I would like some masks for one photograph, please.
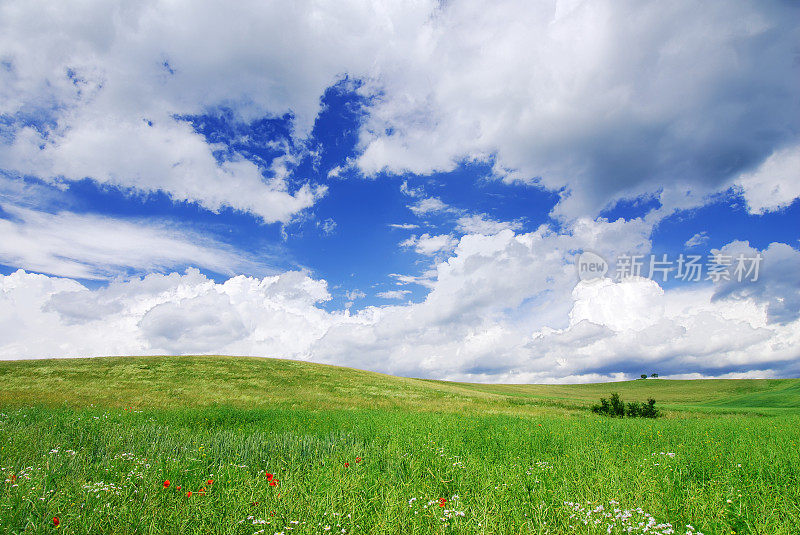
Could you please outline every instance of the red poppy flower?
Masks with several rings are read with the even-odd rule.
[[[445,507],[446,501],[447,501],[446,498],[440,498],[439,501],[439,507]]]
[[[57,517],[53,517],[52,522],[53,520],[53,525],[57,527],[58,526],[60,525],[60,521],[59,517],[55,516]]]
[[[169,480],[165,480],[163,483],[163,488],[168,488],[170,486],[170,482]]]
[[[187,497],[191,497],[192,495],[192,491],[188,491],[186,495]]]
[[[182,487],[180,485],[175,488],[177,489],[175,490],[180,491]]]
[[[350,466],[349,462],[345,462],[344,464],[345,468],[348,468]]]
[[[268,481],[272,481],[274,477],[274,475],[272,473],[266,472],[266,476]]]
[[[274,487],[277,486],[279,480],[273,479],[269,481],[269,485]]]
[[[213,479],[208,479],[207,482],[208,485],[212,485],[213,483]]]
[[[362,457],[356,457],[355,461],[356,463],[360,463],[362,459],[360,458]]]

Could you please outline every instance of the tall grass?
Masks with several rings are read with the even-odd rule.
[[[285,408],[249,409],[223,406],[183,409],[58,408],[37,406],[6,410],[0,418],[0,533],[223,533],[227,534],[280,533],[608,533],[620,533],[651,515],[660,530],[647,532],[789,534],[800,532],[800,416],[770,417],[739,415],[705,419],[613,420],[589,414],[529,416],[465,414],[378,409],[314,410]],[[265,472],[273,473],[279,484],[270,487]]]

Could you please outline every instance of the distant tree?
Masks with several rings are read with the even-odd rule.
[[[658,373],[652,373],[651,376],[653,378],[658,378]]]
[[[647,377],[647,374],[642,374],[640,375],[641,379],[647,379],[648,375]]]

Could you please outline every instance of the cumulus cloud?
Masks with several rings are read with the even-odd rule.
[[[5,358],[110,354],[215,353],[288,357],[351,366],[404,375],[477,381],[560,382],[620,379],[646,372],[680,376],[724,376],[753,373],[788,376],[800,372],[800,331],[798,285],[791,272],[800,253],[784,244],[774,244],[760,252],[765,258],[760,278],[750,286],[695,284],[665,290],[652,280],[632,276],[618,283],[607,279],[579,283],[572,263],[577,250],[590,249],[610,256],[639,247],[648,228],[640,221],[586,221],[561,234],[544,227],[520,235],[508,229],[493,235],[466,235],[449,257],[436,263],[428,295],[419,302],[366,308],[355,313],[323,310],[319,305],[330,298],[326,282],[295,271],[259,279],[239,275],[219,284],[195,271],[113,281],[106,287],[90,290],[73,280],[19,272],[0,277],[0,355]],[[719,252],[755,251],[736,241]],[[405,299],[408,290],[389,291],[383,297]]]
[[[765,305],[768,323],[794,323],[800,316],[800,252],[783,243],[772,243],[764,251],[759,251],[745,242],[737,240],[712,253],[726,256],[731,262],[734,274],[740,258],[744,261],[741,277],[731,275],[730,279],[721,281],[713,296],[713,300],[746,300]]]
[[[314,280],[299,272],[289,272],[260,279],[238,276],[218,284],[191,268],[185,274],[149,275],[139,279],[113,281],[107,287],[91,290],[71,280],[27,273],[21,270],[7,276],[0,276],[0,321],[3,331],[2,358],[57,357],[117,354],[210,353],[283,356],[299,356],[340,315],[328,313],[314,306],[330,298],[324,281]]]
[[[291,114],[295,136],[301,139],[308,134],[319,111],[322,92],[347,73],[366,73],[375,59],[365,52],[388,40],[399,46],[428,17],[426,6],[347,4],[315,7],[252,3],[237,11],[209,4],[200,9],[184,4],[158,1],[133,6],[120,2],[88,2],[75,6],[22,1],[2,3],[0,10],[0,113],[6,118],[0,142],[1,167],[51,180],[78,180],[89,177],[97,181],[139,191],[163,191],[176,201],[191,201],[215,212],[225,207],[249,212],[266,221],[286,221],[325,193],[325,188],[306,182],[292,189],[280,167],[265,170],[233,153],[220,159],[219,146],[208,142],[180,118],[226,108],[242,120]]]
[[[652,371],[671,376],[720,376],[766,370],[772,375],[779,369],[790,375],[798,371],[797,359],[800,354],[800,340],[792,327],[769,325],[765,307],[751,300],[732,303],[713,299],[713,289],[701,286],[664,292],[651,280],[631,278],[618,283],[607,280],[580,283],[573,294],[574,303],[569,327],[562,329],[543,329],[537,333],[526,347],[530,359],[543,365],[548,359],[559,363],[560,372],[565,375],[626,373],[630,376]],[[620,322],[618,317],[635,312],[638,321]]]
[[[663,303],[661,299],[664,292],[656,282],[646,279],[632,277],[624,280],[625,284],[616,284],[606,277],[593,284],[579,284],[573,292],[574,303],[570,315],[570,324],[578,324],[585,321],[604,326],[614,331],[620,331],[629,329],[638,330],[651,326],[663,316]]]
[[[152,346],[165,348],[167,352],[201,352],[209,347],[225,347],[245,336],[247,331],[241,317],[232,305],[229,296],[214,292],[180,300],[176,302],[167,302],[156,305],[143,316],[138,325],[144,337]]]
[[[176,200],[195,202],[213,211],[228,207],[252,213],[266,221],[284,221],[313,204],[326,190],[307,181],[291,187],[282,164],[266,170],[232,153],[224,156],[179,117],[227,109],[243,120],[292,114],[296,140],[306,139],[320,110],[320,95],[344,76],[361,81],[358,92],[370,97],[353,164],[366,174],[447,171],[466,161],[491,163],[496,176],[533,183],[563,194],[555,215],[569,219],[592,214],[620,199],[656,193],[666,205],[703,197],[762,164],[765,168],[739,180],[754,211],[772,209],[797,196],[791,180],[772,178],[773,170],[792,169],[793,156],[783,155],[784,147],[797,147],[796,51],[798,6],[791,3],[661,2],[559,1],[427,2],[337,2],[335,6],[249,3],[239,10],[157,1],[133,6],[120,2],[87,2],[77,6],[28,1],[5,2],[0,9],[0,113],[5,116],[0,153],[4,168],[53,180],[90,178],[127,189],[163,191]],[[421,195],[406,184],[406,194]]]
[[[553,1],[531,2],[510,0],[497,2],[452,2],[441,8],[421,30],[414,45],[375,81],[376,97],[363,128],[358,166],[368,175],[382,171],[423,174],[454,169],[463,160],[492,162],[497,176],[536,183],[563,194],[555,215],[568,218],[594,214],[617,199],[657,192],[664,203],[685,202],[689,191],[699,196],[724,187],[741,173],[765,160],[777,148],[797,140],[798,103],[794,88],[798,67],[796,56],[798,6],[790,3],[693,3]],[[793,193],[778,193],[780,199]]]
[[[318,305],[329,298],[326,282],[295,272],[259,278],[237,276],[218,284],[195,270],[113,282],[93,291],[72,280],[20,271],[0,278],[0,353],[4,358],[175,352],[229,353],[297,357],[409,375],[472,380],[573,381],[623,377],[644,365],[675,375],[787,374],[798,370],[797,250],[786,244],[773,244],[761,252],[740,241],[725,246],[720,253],[763,254],[763,274],[758,281],[669,289],[641,279],[577,285],[573,256],[586,249],[612,259],[620,253],[646,254],[655,217],[614,221],[594,218],[602,209],[628,197],[657,196],[663,212],[702,203],[705,195],[737,184],[753,214],[779,209],[797,199],[798,102],[795,85],[798,5],[790,3],[556,1],[342,2],[325,6],[251,2],[237,9],[157,1],[141,4],[91,1],[76,5],[14,0],[0,4],[0,169],[31,175],[55,185],[86,178],[127,191],[157,191],[215,212],[231,207],[268,222],[289,222],[327,193],[325,187],[291,173],[320,109],[320,95],[346,75],[366,97],[356,154],[328,173],[333,178],[355,168],[366,175],[445,172],[470,161],[491,166],[494,177],[533,184],[560,193],[558,231],[547,225],[523,234],[519,222],[504,222],[454,207],[405,181],[401,189],[414,216],[445,216],[456,224],[453,234],[415,234],[402,244],[434,259],[423,275],[391,275],[401,284],[419,284],[431,290],[421,302],[328,313]],[[18,201],[1,221],[0,262],[72,278],[102,278],[132,270],[167,270],[184,263],[228,274],[251,269],[225,247],[176,228],[61,212],[46,214]],[[224,111],[240,121],[290,115],[293,140],[272,163],[252,161],[198,134],[185,117]]]

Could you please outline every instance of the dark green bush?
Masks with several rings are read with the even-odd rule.
[[[643,405],[642,407],[640,416],[646,418],[655,418],[659,416],[659,412],[655,406],[656,401],[652,398],[649,398],[646,405]]]
[[[600,405],[593,405],[591,409],[594,413],[612,417],[629,417],[654,418],[658,417],[660,413],[655,406],[656,401],[652,398],[648,399],[647,403],[631,402],[626,405],[621,399],[618,393],[612,393],[610,399],[600,398]]]
[[[626,417],[638,417],[642,416],[642,412],[643,408],[642,404],[638,402],[631,402],[627,404]]]

